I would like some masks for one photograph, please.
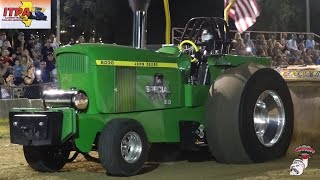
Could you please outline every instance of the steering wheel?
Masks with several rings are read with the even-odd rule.
[[[190,44],[194,49],[197,54],[199,52],[199,48],[197,47],[195,43],[189,40],[185,40],[183,41],[179,44],[179,50],[181,51],[185,51],[187,50],[182,47],[184,44]],[[191,61],[192,62],[194,62],[198,59],[194,57]]]

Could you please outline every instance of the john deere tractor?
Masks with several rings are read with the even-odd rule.
[[[108,175],[121,176],[131,176],[137,174],[142,168],[147,159],[150,146],[157,143],[175,143],[180,145],[181,149],[196,151],[205,145],[219,163],[252,163],[263,162],[281,157],[285,154],[291,139],[293,128],[293,106],[288,88],[283,78],[274,70],[270,68],[270,60],[266,58],[228,55],[230,43],[228,27],[224,20],[220,18],[202,17],[192,19],[186,24],[179,46],[165,45],[156,51],[138,47],[133,47],[105,44],[81,44],[60,47],[55,53],[57,59],[59,88],[45,91],[43,97],[43,108],[15,108],[10,113],[11,143],[23,145],[25,159],[33,170],[44,172],[53,172],[62,169],[69,160],[70,151],[86,154],[92,151],[97,151],[101,162]],[[140,16],[145,13],[135,13]]]

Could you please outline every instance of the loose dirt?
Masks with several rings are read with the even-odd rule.
[[[126,179],[137,179],[141,180],[146,179],[150,180],[155,179],[175,180],[214,179],[278,179],[320,179],[320,156],[319,129],[320,125],[318,119],[320,113],[316,107],[320,107],[319,103],[320,97],[302,97],[295,95],[298,90],[293,89],[293,102],[300,102],[295,104],[295,127],[293,139],[286,157],[270,162],[258,164],[240,165],[230,165],[218,163],[212,159],[203,156],[203,154],[189,154],[175,161],[167,161],[147,163],[140,174],[133,177],[125,178]],[[105,172],[101,164],[88,161],[81,155],[74,161],[66,165],[61,171],[54,173],[40,173],[35,171],[30,168],[24,158],[22,146],[16,145],[10,143],[9,134],[8,121],[0,119],[0,179],[24,179],[40,180],[47,179],[51,180],[78,179],[125,179],[120,177],[108,177]],[[289,168],[292,162],[297,156],[294,152],[294,148],[301,143],[311,145],[316,151],[315,155],[309,160],[309,165],[301,177],[294,177],[289,175]],[[168,151],[167,153],[168,157],[172,156],[176,156],[176,152]],[[296,94],[304,94],[299,92]]]
[[[289,167],[295,157],[287,157],[271,162],[258,164],[242,165],[232,165],[220,164],[212,160],[195,160],[200,156],[196,154],[192,155],[188,158],[194,160],[192,161],[186,159],[177,161],[156,163],[147,163],[144,168],[142,173],[136,176],[125,179],[163,179],[167,180],[172,179],[253,179],[298,179],[289,175]],[[0,179],[31,179],[33,180],[40,179],[60,180],[67,179],[123,179],[124,178],[111,177],[107,177],[103,168],[99,163],[90,162],[85,159],[80,154],[77,159],[71,163],[67,164],[60,172],[52,173],[40,173],[32,170],[27,164],[23,155],[22,146],[10,144],[10,140],[7,138],[2,138],[0,141]],[[309,162],[309,166],[300,178],[309,178],[320,179],[320,157],[316,154]]]

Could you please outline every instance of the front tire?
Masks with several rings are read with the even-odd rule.
[[[147,140],[146,135],[142,126],[138,122],[134,120],[120,119],[116,119],[109,122],[103,130],[99,138],[98,150],[99,154],[99,158],[103,166],[106,170],[108,175],[117,176],[132,176],[138,173],[142,168],[147,158],[148,150],[148,144]]]
[[[209,147],[213,155],[218,162],[227,163],[248,163],[269,161],[280,157],[285,154],[291,140],[293,129],[293,106],[289,90],[283,78],[275,71],[269,68],[263,68],[252,65],[244,65],[228,70],[222,76],[217,79],[210,89],[206,112],[206,133]]]
[[[37,171],[42,172],[55,172],[63,168],[66,163],[67,163],[70,152],[70,150],[65,146],[23,146],[24,155],[27,162],[31,168]]]

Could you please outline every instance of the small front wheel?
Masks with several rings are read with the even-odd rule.
[[[23,146],[23,147],[25,158],[27,162],[31,168],[37,171],[44,172],[55,172],[63,168],[66,163],[67,163],[70,152],[70,151],[67,147],[63,146]]]
[[[109,122],[103,130],[99,138],[98,150],[99,154],[99,158],[102,164],[106,170],[108,175],[117,176],[131,176],[137,174],[142,168],[146,160],[148,151],[148,145],[146,135],[143,128],[137,121],[124,119],[117,119]]]

